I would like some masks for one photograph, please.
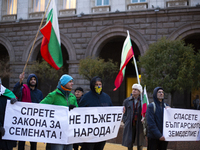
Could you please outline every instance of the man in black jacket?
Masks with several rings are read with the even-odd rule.
[[[1,77],[0,80],[0,150],[12,150],[16,145],[16,141],[7,140],[3,140],[2,137],[5,133],[5,129],[3,128],[4,122],[5,111],[8,98],[9,99],[13,99],[17,100],[14,98],[16,98],[13,92],[6,88],[1,84]]]
[[[16,95],[19,100],[19,101],[26,102],[37,103],[41,103],[39,102],[43,99],[43,95],[42,92],[38,89],[37,88],[38,83],[38,79],[36,75],[35,74],[31,74],[29,75],[27,80],[27,84],[23,84],[23,79],[25,78],[24,71],[19,77],[20,81],[16,83],[13,89],[13,93]],[[18,150],[24,150],[25,148],[25,141],[19,141],[18,146]],[[31,146],[30,150],[36,150],[37,148],[37,142],[30,142]]]
[[[166,150],[167,148],[168,143],[169,142],[165,141],[165,137],[163,135],[163,118],[164,108],[170,107],[168,105],[164,103],[164,90],[160,87],[156,87],[153,92],[153,97],[154,103],[155,104],[151,103],[148,105],[146,114],[147,120],[147,129],[148,145],[147,150]]]

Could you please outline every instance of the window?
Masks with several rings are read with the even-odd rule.
[[[145,2],[147,1],[145,0],[131,0],[132,3]]]
[[[44,11],[45,7],[45,0],[33,0],[33,11],[36,12]]]
[[[7,0],[7,14],[17,14],[17,0]]]
[[[65,0],[63,1],[64,5],[63,3],[64,9],[75,9],[76,7],[76,0]]]
[[[109,0],[96,0],[96,6],[100,6],[109,5]]]

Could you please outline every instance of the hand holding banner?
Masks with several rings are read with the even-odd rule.
[[[75,108],[69,112],[68,107],[52,105],[31,103],[21,102],[16,102],[15,104],[11,104],[8,100],[7,104],[5,116],[4,127],[6,132],[2,139],[23,141],[42,142],[48,143],[67,144],[85,142],[97,142],[106,140],[111,139],[116,137],[119,129],[123,114],[122,111],[122,106],[118,107],[95,107]]]

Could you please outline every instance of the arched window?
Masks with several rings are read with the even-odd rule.
[[[17,14],[17,0],[7,0],[7,14]]]

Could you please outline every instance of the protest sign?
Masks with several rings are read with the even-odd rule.
[[[200,139],[197,139],[199,133],[200,123],[200,111],[196,110],[182,109],[166,108],[168,109],[164,109],[163,131],[163,136],[164,136],[166,141],[196,141]]]
[[[111,139],[116,137],[119,129],[123,114],[122,112],[123,108],[123,107],[119,106],[121,107],[94,107],[86,108],[80,107],[82,108],[76,108],[69,112],[69,124],[68,141],[69,143],[73,143],[75,141],[79,141],[76,143],[87,142],[97,142],[106,140]]]
[[[20,102],[15,102],[17,103],[11,105],[9,101],[7,103],[4,123],[5,133],[3,139],[24,141],[41,142],[49,143],[66,144],[85,142],[97,142],[115,138],[117,135],[123,115],[122,110],[123,107],[89,107],[75,108],[68,112],[68,107],[52,105]]]
[[[61,106],[50,105],[44,104],[29,103],[23,102],[17,102],[14,104],[10,104],[9,100],[7,103],[4,122],[5,134],[2,138],[5,139],[15,140],[22,141],[43,142],[58,143],[66,143],[67,136],[68,122],[68,109],[65,108],[67,107]]]

